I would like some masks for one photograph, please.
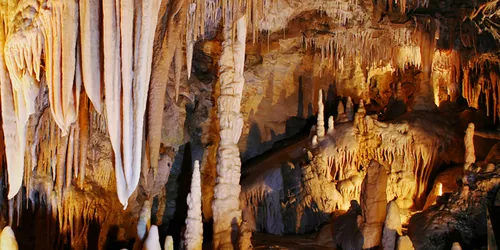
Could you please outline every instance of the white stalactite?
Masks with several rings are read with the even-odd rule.
[[[2,13],[3,20],[0,20],[0,68],[1,99],[4,135],[5,139],[9,188],[8,197],[10,199],[16,195],[22,184],[24,168],[24,158],[26,143],[26,125],[31,114],[35,112],[35,100],[39,92],[40,66],[42,43],[41,33],[31,24],[36,14],[34,11],[28,12],[23,11],[26,4],[16,6],[17,9],[1,9],[6,13]],[[20,22],[16,20],[21,18],[26,22]],[[29,26],[23,26],[29,22]]]
[[[80,1],[80,42],[82,54],[82,59],[81,57],[83,83],[87,94],[95,109],[100,114],[102,110],[101,89],[101,66],[100,33],[98,28],[102,20],[100,20],[100,4],[98,0],[90,0],[88,1]]]
[[[184,243],[187,250],[201,250],[203,241],[203,225],[202,221],[201,200],[201,185],[200,172],[199,161],[195,160],[191,183],[191,187],[190,192],[187,197],[187,201],[188,209],[186,221],[185,220],[186,226],[185,239]]]
[[[224,36],[223,49],[219,62],[220,68],[220,85],[221,93],[218,99],[218,116],[220,124],[220,140],[217,157],[217,174],[216,185],[214,191],[214,200],[212,204],[214,223],[214,249],[233,249],[233,242],[239,242],[235,238],[241,219],[241,212],[239,204],[239,199],[241,187],[239,183],[241,171],[241,161],[237,144],[241,135],[243,124],[243,119],[240,111],[240,107],[244,82],[243,70],[245,59],[245,50],[247,29],[247,24],[246,15],[244,14],[234,22],[232,14],[238,13],[238,4],[235,2],[229,6],[234,7],[234,13],[227,9],[222,13],[226,16],[223,31]],[[234,28],[236,28],[236,36],[233,42],[232,36]]]
[[[186,57],[187,71],[188,79],[189,79],[191,75],[192,63],[193,53],[195,41],[196,40],[194,36],[195,27],[195,23],[196,19],[195,18],[196,8],[200,8],[204,6],[197,6],[196,3],[191,3],[188,8],[187,25],[188,28],[186,34]]]
[[[104,76],[106,100],[106,110],[111,141],[115,155],[115,172],[117,183],[118,196],[125,209],[128,203],[128,199],[138,185],[141,168],[141,160],[144,117],[148,92],[152,58],[152,48],[160,1],[142,1],[139,6],[134,6],[134,0],[121,1],[119,6],[111,1],[103,1],[104,51]]]
[[[78,4],[76,0],[54,1],[48,1],[46,8],[41,8],[40,15],[38,19],[44,38],[45,73],[49,90],[49,98],[52,114],[55,121],[62,131],[64,135],[68,134],[70,125],[76,121],[78,111],[76,105],[75,95],[80,94],[76,92],[79,87],[75,85],[76,55],[76,47],[78,32]]]

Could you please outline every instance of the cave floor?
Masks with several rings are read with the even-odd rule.
[[[332,247],[328,247],[316,244],[316,234],[298,235],[291,235],[281,236],[273,235],[258,233],[253,233],[252,238],[252,242],[255,249],[279,249],[302,250],[314,250],[335,249]]]

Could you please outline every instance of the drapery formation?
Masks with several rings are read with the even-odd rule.
[[[120,201],[126,206],[128,198],[137,186],[141,169],[141,160],[143,129],[151,66],[153,42],[160,1],[122,1],[118,3],[111,1],[75,1],[49,0],[47,1],[21,1],[17,3],[8,2],[2,5],[2,15],[0,44],[3,49],[0,55],[4,131],[9,131],[6,135],[6,146],[10,187],[8,197],[12,198],[17,192],[22,184],[26,141],[26,124],[30,115],[35,112],[35,100],[39,93],[40,82],[44,81],[48,88],[51,113],[63,136],[71,134],[72,126],[78,118],[80,91],[82,83],[96,111],[101,112],[101,79],[103,79],[106,95],[106,109],[108,118],[110,135],[115,155],[117,186]],[[104,67],[101,68],[100,56],[104,55]],[[103,38],[103,45],[101,48],[100,40],[101,34]],[[99,20],[102,8],[103,20]],[[102,21],[102,31],[99,26]],[[58,174],[72,174],[63,172]]]

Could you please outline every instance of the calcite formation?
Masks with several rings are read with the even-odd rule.
[[[191,188],[187,198],[188,210],[186,221],[186,226],[185,239],[184,243],[186,249],[198,250],[202,250],[203,236],[203,225],[202,221],[201,200],[201,185],[200,176],[199,161],[195,161],[191,183]]]
[[[384,223],[382,241],[382,245],[384,249],[396,249],[397,239],[402,233],[402,228],[399,207],[395,201],[390,201],[387,206],[386,218]]]
[[[153,225],[150,229],[148,233],[148,235],[144,243],[144,245],[143,249],[146,250],[161,250],[161,247],[159,239],[158,227],[155,225]]]
[[[382,232],[386,215],[387,198],[386,196],[385,189],[387,185],[387,175],[382,166],[378,162],[372,161],[367,169],[367,174],[363,183],[361,199],[361,207],[363,211],[364,223],[361,229],[364,238],[363,249],[370,249],[381,245]]]
[[[105,2],[102,7],[103,11],[103,37],[104,63],[104,78],[106,101],[106,112],[110,129],[110,138],[115,154],[115,168],[118,196],[125,208],[128,203],[128,199],[135,190],[138,184],[141,171],[142,158],[141,160],[143,130],[145,110],[149,90],[148,85],[150,77],[152,58],[153,41],[160,1],[145,1],[134,7],[134,1],[129,0],[119,3]]]
[[[220,141],[217,156],[217,177],[212,206],[214,222],[214,239],[213,246],[217,249],[234,249],[233,242],[237,242],[235,238],[236,233],[241,222],[241,211],[239,205],[241,163],[239,156],[239,149],[237,146],[241,133],[243,122],[240,112],[240,107],[242,92],[244,85],[244,79],[243,74],[245,58],[245,51],[247,28],[247,18],[245,14],[239,17],[233,23],[232,16],[228,14],[233,12],[238,13],[239,4],[233,3],[226,7],[225,11],[233,10],[225,14],[223,51],[219,62],[220,72],[220,85],[221,91],[218,100],[218,116],[220,127]],[[234,41],[231,37],[233,28],[237,32]]]
[[[464,169],[468,170],[467,169],[471,166],[470,165],[476,162],[475,150],[474,145],[474,139],[473,141],[474,135],[474,129],[475,127],[473,123],[470,123],[467,128],[465,138],[464,136],[465,152],[465,162]]]
[[[317,137],[321,139],[322,138],[325,136],[325,131],[324,112],[323,97],[322,90],[320,90],[318,94],[318,109],[317,120],[316,133]]]

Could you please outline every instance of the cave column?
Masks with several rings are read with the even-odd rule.
[[[232,17],[238,17],[241,12],[237,11],[239,6],[236,2],[231,14],[231,8],[226,8],[223,34],[224,34],[223,48],[219,63],[220,81],[220,95],[218,99],[218,116],[220,128],[220,141],[217,153],[217,172],[216,185],[214,189],[214,199],[212,204],[214,224],[213,226],[214,234],[213,244],[215,249],[234,249],[238,241],[238,228],[241,222],[241,213],[239,201],[239,197],[241,189],[240,183],[241,166],[240,153],[237,144],[241,135],[243,123],[243,119],[240,109],[244,79],[243,72],[245,56],[246,30],[247,21],[245,15],[241,16],[234,22]]]

